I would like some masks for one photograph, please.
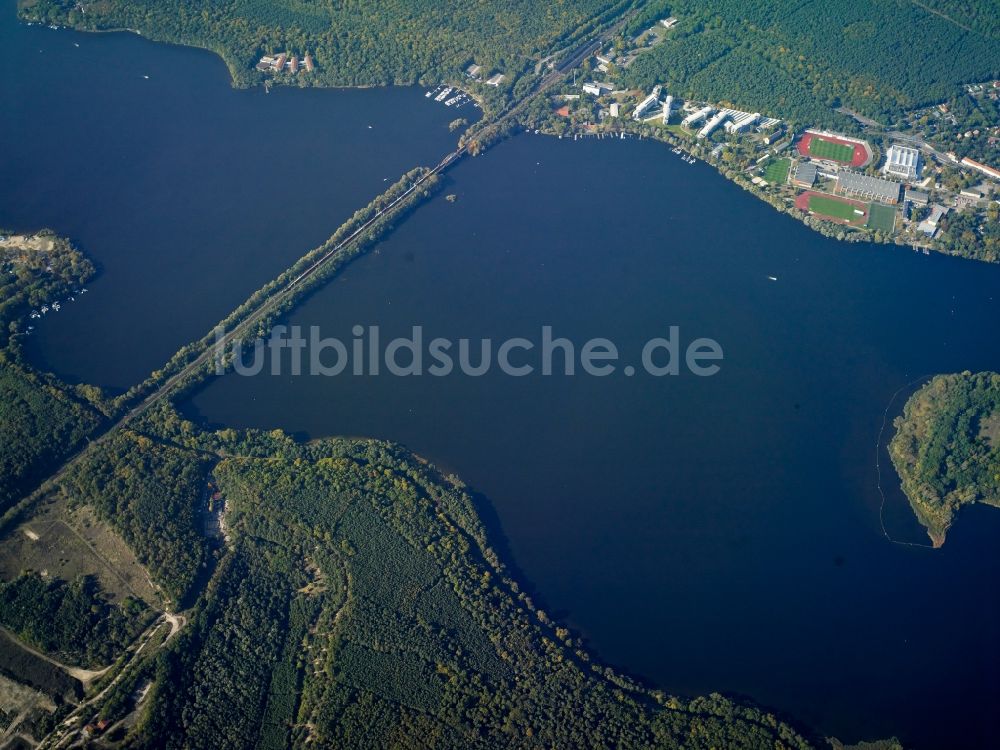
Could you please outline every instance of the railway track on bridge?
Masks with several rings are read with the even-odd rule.
[[[243,337],[299,291],[307,282],[366,235],[378,222],[392,217],[430,179],[442,174],[470,152],[467,143],[449,153],[405,190],[284,286],[265,299],[212,345],[206,345],[202,352],[116,419],[111,419],[96,437],[89,438],[87,444],[69,457],[33,491],[9,509],[0,522],[0,527],[18,516],[26,507],[55,488],[58,483],[79,460],[112,437],[116,430],[125,426],[171,395],[199,371],[211,363],[216,352],[227,348]],[[592,39],[580,45],[524,97],[485,126],[480,133],[488,133],[490,129],[497,131],[508,123],[534,99],[565,79],[566,75],[602,46],[627,23],[630,13]]]

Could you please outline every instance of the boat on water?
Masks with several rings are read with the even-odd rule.
[[[777,277],[768,275],[768,279],[772,281],[777,281],[778,279]]]
[[[442,91],[435,97],[435,101],[439,101],[440,102],[445,100],[449,95],[452,91],[452,87],[447,87]]]

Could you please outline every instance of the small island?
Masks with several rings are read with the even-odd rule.
[[[978,373],[963,372],[935,377],[908,400],[902,415],[895,420],[896,433],[889,446],[889,453],[902,482],[902,486],[919,520],[926,528],[935,547],[941,547],[955,516],[963,506],[981,503],[1000,507],[1000,374],[990,372]]]

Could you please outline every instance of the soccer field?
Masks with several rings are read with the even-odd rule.
[[[854,147],[821,139],[816,136],[809,141],[809,154],[818,158],[835,160],[839,162],[850,163],[854,155]]]
[[[790,160],[786,158],[772,161],[767,164],[762,176],[770,184],[775,184],[779,185],[784,184],[787,180],[790,164]]]
[[[867,224],[867,228],[889,232],[893,232],[895,227],[896,211],[895,207],[876,203],[872,203],[869,208],[869,216]]]
[[[863,215],[856,213],[857,206],[837,199],[818,195],[809,197],[809,210],[816,214],[823,216],[842,220],[851,223],[858,223],[864,219]]]

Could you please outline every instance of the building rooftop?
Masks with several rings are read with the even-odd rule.
[[[918,225],[918,230],[932,237],[938,230],[940,220],[948,213],[948,208],[940,205],[934,205],[929,216]]]
[[[915,171],[919,168],[920,152],[915,148],[898,144],[893,144],[889,149],[887,153],[886,169],[890,171]]]
[[[837,176],[838,188],[843,191],[884,202],[891,203],[898,202],[901,187],[900,183],[847,171],[840,171]]]
[[[817,176],[817,167],[814,163],[808,162],[800,162],[796,168],[793,179],[795,183],[811,186],[815,183]]]

